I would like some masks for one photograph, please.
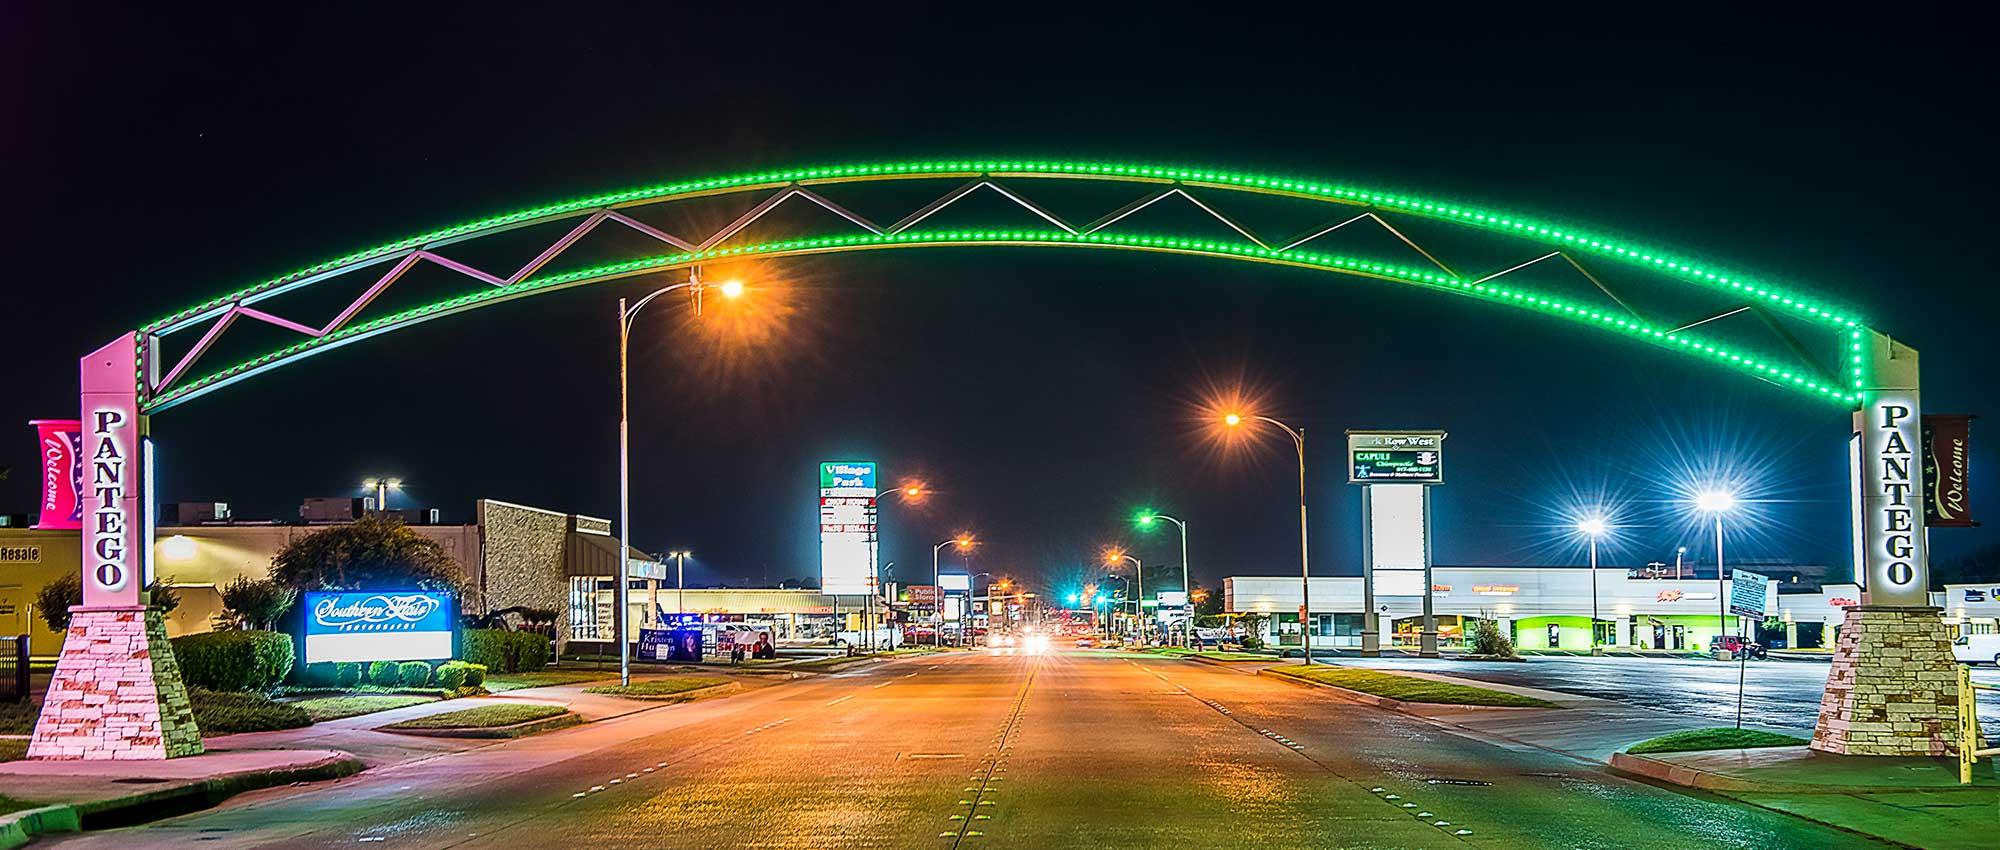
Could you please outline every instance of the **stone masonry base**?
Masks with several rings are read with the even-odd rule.
[[[145,606],[93,608],[74,606],[60,656],[28,750],[28,758],[46,760],[156,760],[201,754],[204,749],[178,665],[169,643],[160,609]]]
[[[1924,607],[1863,606],[1847,608],[1810,746],[1812,750],[1842,755],[1939,756],[1956,754],[1956,666],[1948,644],[1940,609]]]

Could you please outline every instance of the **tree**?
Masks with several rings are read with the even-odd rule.
[[[329,527],[290,541],[273,556],[269,579],[278,585],[298,591],[331,590],[460,590],[461,570],[439,544],[420,535],[396,519],[373,514],[349,524]]]
[[[271,581],[252,579],[246,576],[236,576],[221,592],[227,616],[252,629],[270,629],[298,599],[298,589]]]
[[[82,605],[83,599],[80,573],[68,572],[51,581],[38,592],[37,603],[39,614],[52,631],[62,632],[68,628],[71,607]],[[171,612],[178,606],[179,600],[177,594],[157,577],[146,589],[150,596],[151,604],[165,612]]]
[[[1473,654],[1495,657],[1510,658],[1515,656],[1515,650],[1511,641],[1501,630],[1495,620],[1481,618],[1474,623],[1471,648]]]
[[[1218,616],[1222,614],[1225,600],[1223,594],[1219,588],[1210,588],[1197,581],[1193,583],[1192,595],[1195,601],[1195,610],[1197,615],[1206,616]]]

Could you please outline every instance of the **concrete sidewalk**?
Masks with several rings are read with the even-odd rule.
[[[1400,702],[1391,708],[1473,736],[1555,752],[1637,778],[1710,792],[1753,805],[1914,848],[1993,848],[1992,825],[2000,813],[2000,780],[1991,759],[1975,766],[1973,786],[1959,786],[1956,758],[1893,758],[1840,756],[1811,752],[1805,746],[1632,756],[1621,751],[1633,744],[1668,733],[1715,726],[1707,719],[1656,711],[1614,701],[1424,672],[1395,670],[1395,674],[1538,697],[1557,704],[1557,709],[1468,707]],[[1792,734],[1786,730],[1746,723],[1745,728]]]
[[[503,739],[429,737],[378,731],[378,727],[420,717],[497,703],[562,705],[590,724],[680,704],[670,700],[649,700],[585,693],[601,681],[520,689],[500,694],[438,701],[317,723],[304,728],[208,737],[204,755],[161,761],[0,761],[0,787],[10,797],[49,806],[0,817],[0,850],[20,845],[42,831],[100,827],[139,822],[205,808],[240,792],[296,783],[340,778],[368,769],[387,767],[501,744]],[[725,677],[727,683],[687,694],[692,699],[708,699],[760,688],[792,677],[767,676]],[[635,683],[662,676],[634,675]]]

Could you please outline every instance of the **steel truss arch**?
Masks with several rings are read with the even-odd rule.
[[[793,169],[667,184],[530,209],[415,236],[299,270],[177,312],[142,327],[138,375],[144,410],[156,412],[311,355],[428,320],[535,294],[732,259],[953,246],[1089,248],[1181,254],[1288,266],[1394,282],[1538,312],[1706,360],[1760,379],[1851,408],[1860,402],[1862,323],[1848,311],[1761,280],[1618,237],[1484,208],[1334,184],[1202,169],[1062,161],[954,160]],[[1392,218],[1425,219],[1537,244],[1536,255],[1482,275],[1462,274],[1391,222]],[[1634,268],[1667,283],[1724,299],[1720,308],[1682,321],[1649,316],[1579,260]],[[1317,222],[1284,239],[1260,234],[1220,208],[1225,193],[1270,196],[1359,208],[1337,223]],[[948,191],[891,224],[881,225],[829,198],[814,187],[915,180],[953,181]],[[673,235],[626,213],[631,208],[721,196],[761,194],[761,198],[726,226],[698,240]],[[523,228],[569,220],[577,223],[527,263],[502,275],[442,254],[445,248]],[[1075,223],[1029,198],[1028,183],[1058,179],[1137,187],[1141,196],[1086,223]],[[564,252],[605,224],[621,226],[675,249],[670,253],[556,273],[541,273]],[[464,294],[384,316],[365,316],[372,301],[420,263],[427,262],[451,270],[477,286]],[[381,268],[373,284],[331,319],[317,326],[287,318],[268,304],[284,294]],[[230,327],[245,318],[296,332],[304,339],[240,363],[197,374],[196,366]],[[1033,215],[1039,227],[917,229],[935,214],[984,189]],[[1363,221],[1386,231],[1431,265],[1427,268],[1310,250],[1313,241]],[[1220,240],[1182,233],[1127,233],[1117,227],[1152,204],[1177,198],[1189,203],[1240,237]],[[734,241],[750,226],[787,203],[809,204],[826,213],[842,232],[740,244]],[[1507,285],[1506,276],[1554,258],[1562,259],[1609,300],[1601,302]],[[1747,312],[1761,318],[1784,357],[1711,333],[1716,323]],[[1779,322],[1779,318],[1833,335],[1832,367]],[[162,339],[200,328],[199,340],[171,362],[160,353]]]

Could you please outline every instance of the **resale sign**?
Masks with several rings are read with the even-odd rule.
[[[873,592],[877,552],[877,491],[876,463],[860,461],[837,461],[819,463],[819,524],[821,548],[821,590],[828,594],[868,594]]]
[[[1443,484],[1442,442],[1446,435],[1442,432],[1347,431],[1350,484]]]

